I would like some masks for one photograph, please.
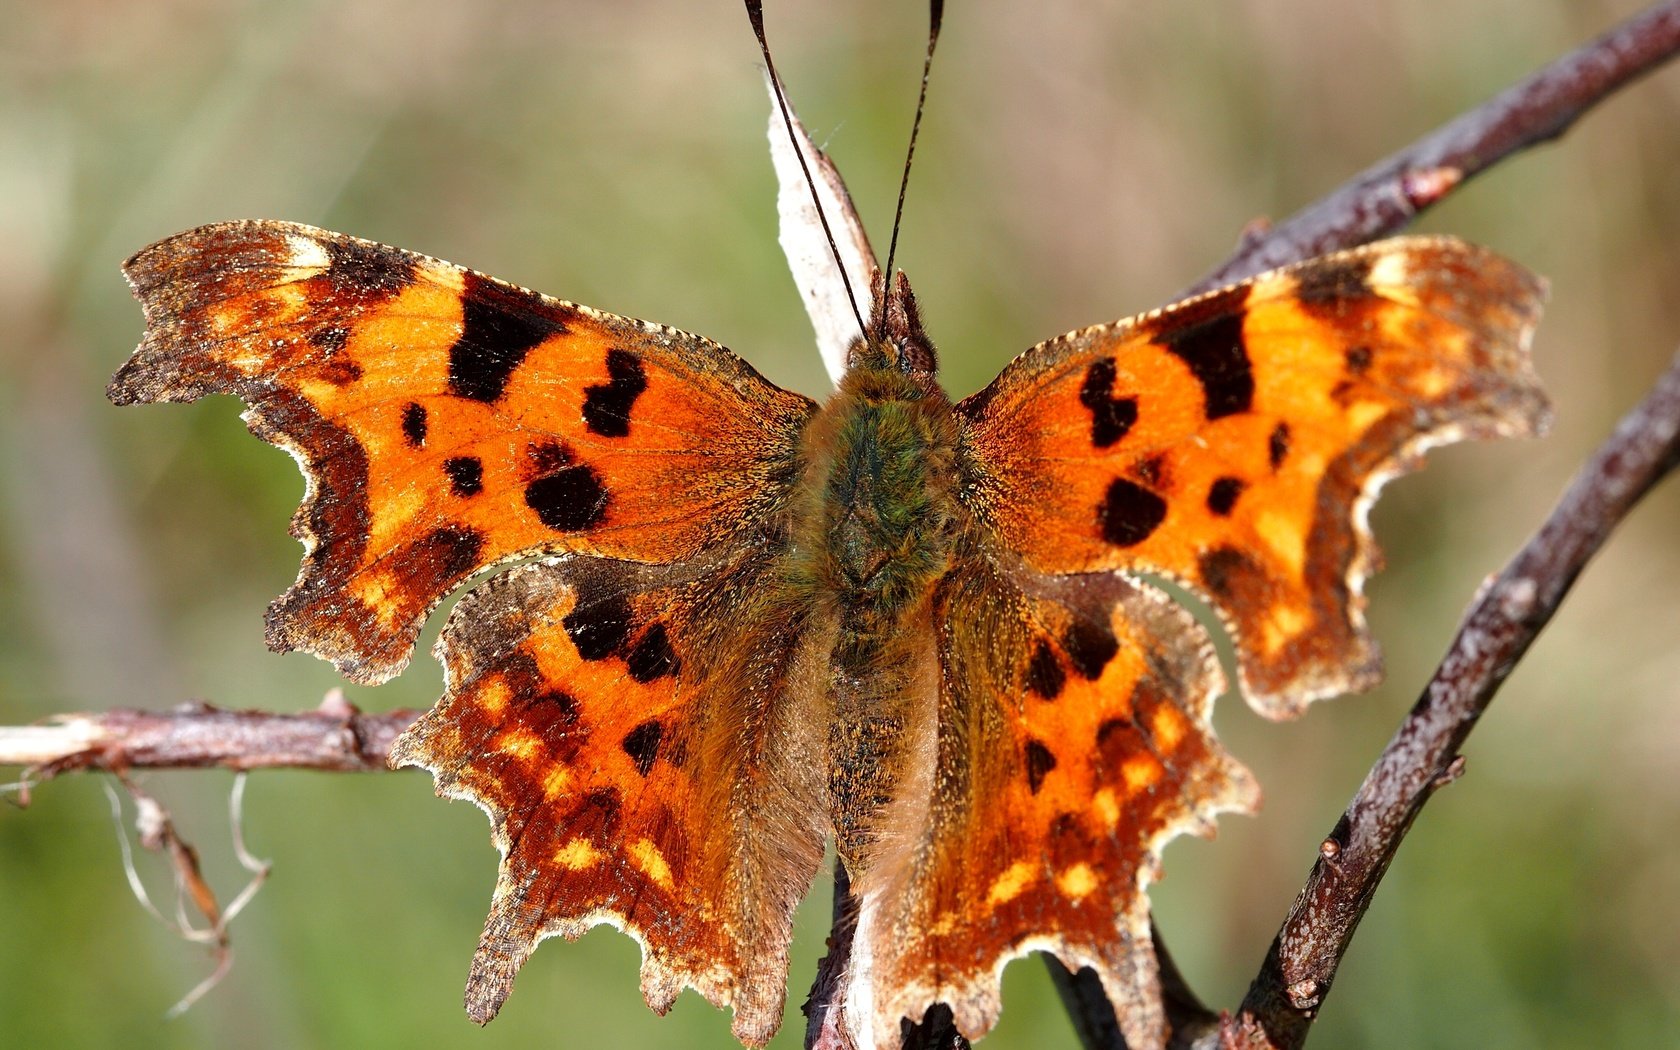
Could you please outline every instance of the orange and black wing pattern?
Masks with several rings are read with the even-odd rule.
[[[439,794],[470,800],[488,812],[502,860],[489,918],[471,965],[466,996],[469,1017],[484,1023],[499,1010],[520,967],[541,939],[555,935],[574,938],[598,923],[614,924],[642,945],[642,988],[649,1005],[662,1014],[688,985],[715,1005],[734,1007],[734,1033],[749,1046],[765,1043],[782,1020],[793,913],[822,863],[827,824],[819,766],[800,759],[821,747],[821,700],[800,615],[786,615],[773,599],[776,550],[744,548],[701,564],[653,566],[590,557],[546,560],[517,567],[472,590],[453,610],[436,647],[446,673],[445,697],[398,740],[391,762],[424,766],[435,774]]]
[[[892,1047],[897,1017],[919,1018],[934,1002],[948,1003],[959,1031],[975,1039],[993,1027],[1000,1010],[1000,973],[1008,961],[1035,951],[1051,952],[1072,969],[1093,968],[1114,1004],[1129,1046],[1160,1046],[1166,1034],[1144,887],[1155,879],[1164,842],[1186,831],[1210,835],[1215,814],[1255,808],[1259,792],[1251,776],[1214,740],[1209,718],[1224,683],[1207,632],[1160,590],[1113,574],[1058,579],[1001,558],[969,557],[941,588],[932,612],[941,668],[938,745],[932,794],[903,866],[853,885],[861,900],[856,956],[868,961],[854,969],[851,1006],[870,1001],[874,1013],[847,1017],[862,1042]]]
[[[1000,548],[1018,553],[1034,570],[1061,575],[1116,570],[1163,575],[1197,590],[1211,602],[1234,632],[1244,691],[1257,709],[1275,718],[1296,714],[1312,699],[1370,685],[1380,671],[1377,650],[1364,629],[1360,588],[1378,558],[1363,518],[1381,483],[1414,465],[1422,449],[1468,437],[1534,434],[1548,420],[1548,407],[1526,352],[1544,292],[1538,279],[1494,253],[1447,238],[1398,238],[1321,257],[1127,321],[1073,332],[1026,351],[987,388],[957,405],[966,422],[966,500]]]
[[[807,398],[777,389],[723,347],[697,336],[557,300],[418,254],[297,224],[248,220],[200,227],[145,248],[124,267],[149,322],[143,343],[110,385],[116,403],[192,400],[216,392],[243,398],[251,430],[294,454],[308,477],[308,493],[292,525],[307,551],[298,581],[268,611],[270,645],[318,653],[360,682],[387,680],[405,665],[422,622],[443,597],[484,567],[532,552],[576,552],[658,563],[681,560],[772,513],[792,479],[796,437],[815,407]]]

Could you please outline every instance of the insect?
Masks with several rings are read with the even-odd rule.
[[[821,404],[775,386],[709,339],[558,300],[407,251],[283,221],[206,225],[142,249],[124,267],[147,316],[146,336],[108,391],[121,404],[239,395],[252,432],[294,454],[309,482],[291,530],[306,546],[300,576],[266,616],[270,646],[319,654],[359,683],[399,674],[432,610],[481,573],[449,616],[435,650],[447,671],[444,697],[400,739],[392,761],[430,769],[441,793],[485,808],[503,861],[465,994],[470,1017],[489,1020],[539,940],[610,922],[640,941],[644,997],[662,1012],[686,986],[733,1012],[736,1037],[760,1046],[781,1020],[792,914],[833,841],[860,905],[842,1022],[858,1045],[894,1045],[901,1022],[945,1002],[963,1034],[978,1038],[997,1020],[1002,965],[1035,949],[1098,972],[1131,1046],[1161,1046],[1166,1036],[1145,895],[1166,839],[1257,803],[1253,779],[1212,737],[1210,705],[1225,686],[1206,631],[1145,574],[1173,579],[1207,599],[1234,635],[1241,691],[1263,715],[1289,717],[1314,698],[1369,685],[1378,671],[1359,589],[1376,556],[1363,516],[1378,487],[1434,443],[1536,431],[1548,411],[1526,351],[1543,288],[1515,263],[1447,237],[1401,238],[1319,258],[1130,319],[1069,332],[1025,351],[983,390],[954,402],[937,383],[937,355],[903,273],[878,271],[856,224],[869,291],[838,389]]]

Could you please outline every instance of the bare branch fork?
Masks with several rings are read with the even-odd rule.
[[[1633,505],[1680,462],[1680,358],[1679,354],[1643,402],[1630,412],[1578,474],[1544,524],[1503,570],[1481,590],[1432,679],[1368,775],[1340,821],[1321,845],[1318,859],[1235,1018],[1228,1018],[1223,1029],[1231,1046],[1291,1049],[1302,1044],[1353,934],[1404,835],[1434,791],[1456,779],[1463,764],[1458,751],[1499,688],[1560,605],[1582,569]]]
[[[1437,672],[1325,842],[1311,874],[1236,1016],[1214,1017],[1179,980],[1163,947],[1163,975],[1176,1046],[1213,1045],[1280,1049],[1301,1046],[1355,930],[1403,836],[1432,792],[1458,775],[1457,751],[1498,687],[1553,614],[1584,565],[1640,497],[1680,462],[1680,362],[1680,357],[1588,463],[1541,529],[1479,596]],[[1374,166],[1291,218],[1246,239],[1234,255],[1194,287],[1201,289],[1393,232],[1476,174],[1523,149],[1558,136],[1588,109],[1680,52],[1680,0],[1653,7]],[[43,725],[0,728],[0,765],[25,767],[21,789],[66,772],[99,769],[118,773],[145,768],[300,768],[351,772],[383,770],[390,743],[419,713],[362,714],[334,693],[317,710],[289,715],[188,705],[165,712],[126,710],[62,715]],[[1086,1046],[1122,1046],[1107,1002],[1091,974],[1072,975],[1052,964],[1066,1003]],[[907,1045],[953,1047],[961,1038],[935,1021],[908,1033]],[[161,835],[191,896],[201,892],[181,866],[191,848]],[[839,948],[849,943],[842,898],[833,939]],[[820,975],[813,995],[814,1021],[827,1004]]]

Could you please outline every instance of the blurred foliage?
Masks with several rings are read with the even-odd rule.
[[[734,0],[457,3],[60,0],[0,2],[0,631],[0,723],[31,721],[59,711],[207,698],[226,705],[291,710],[312,706],[336,680],[326,664],[262,649],[259,611],[293,576],[299,551],[282,528],[302,489],[288,457],[245,436],[230,401],[118,413],[101,392],[141,329],[115,264],[145,242],[206,221],[251,215],[303,220],[436,254],[565,297],[703,332],[737,348],[775,381],[816,394],[826,385],[777,247],[762,84],[747,25]],[[978,387],[1018,350],[1049,335],[1159,304],[1217,261],[1254,216],[1286,214],[1378,157],[1638,8],[1626,0],[1422,0],[1381,6],[1233,0],[1217,4],[962,4],[949,11],[901,248],[958,395]],[[1661,1046],[1680,1024],[1680,616],[1680,497],[1670,483],[1628,522],[1509,685],[1469,747],[1469,775],[1437,799],[1398,858],[1323,1014],[1318,1046]],[[688,995],[661,1021],[638,1002],[635,945],[610,930],[538,951],[504,1014],[481,1034],[462,1018],[458,995],[495,872],[480,814],[435,800],[424,775],[380,776],[258,775],[248,790],[248,840],[276,864],[272,881],[234,928],[238,961],[226,982],[181,1020],[160,1020],[209,963],[143,914],[125,889],[106,800],[89,777],[48,784],[27,811],[0,808],[0,1045],[22,1047],[728,1046],[727,1017]],[[1384,498],[1375,519],[1392,567],[1374,582],[1371,618],[1389,653],[1389,685],[1276,727],[1227,700],[1220,731],[1267,787],[1262,816],[1223,821],[1219,841],[1175,844],[1154,897],[1163,931],[1194,984],[1215,1006],[1234,1006],[1333,819],[1425,679],[1476,585],[1530,532],[1576,465],[1665,363],[1680,336],[1680,69],[1636,85],[1558,144],[1500,166],[1425,223],[1495,246],[1553,279],[1553,301],[1536,349],[1559,410],[1546,441],[1451,450]],[[801,114],[847,173],[866,219],[884,242],[924,31],[921,5],[884,0],[770,3],[770,36]],[[226,774],[149,776],[227,895],[239,884],[225,836]],[[1041,966],[1011,966],[995,1048],[1072,1045]],[[826,928],[826,891],[803,912],[782,1046],[798,1045],[798,1009]],[[422,658],[398,683],[350,695],[368,709],[430,703],[440,674]],[[153,891],[167,897],[167,875],[142,857]]]

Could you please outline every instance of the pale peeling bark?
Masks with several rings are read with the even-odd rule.
[[[772,97],[768,135],[771,156],[778,179],[779,240],[815,331],[818,348],[827,373],[836,385],[845,371],[848,348],[861,338],[859,319],[869,317],[871,288],[880,270],[862,223],[835,166],[812,141],[789,103],[788,114],[792,117],[791,134],[768,74],[766,80]],[[806,160],[802,168],[793,140]],[[844,266],[844,280],[835,252]]]

